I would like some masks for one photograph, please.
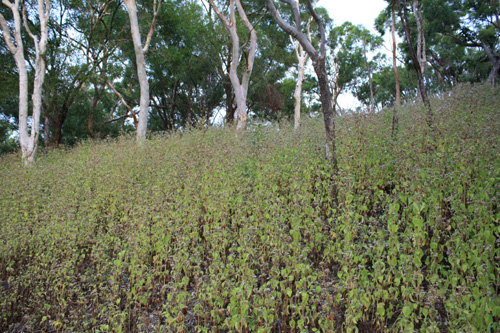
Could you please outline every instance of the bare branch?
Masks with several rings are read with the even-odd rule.
[[[161,6],[162,0],[158,0],[158,5],[156,0],[154,0],[153,9],[153,17],[150,29],[147,35],[144,47],[143,48],[143,52],[147,54],[148,51],[152,36],[154,32],[156,24],[156,20]]]
[[[133,110],[128,104],[123,97],[122,94],[117,91],[114,86],[111,82],[107,80],[106,83],[113,91],[119,98],[122,103],[127,109],[131,114],[134,120],[134,123],[137,128],[137,119],[136,114],[138,113],[133,111]]]
[[[134,124],[137,128],[136,123],[136,115],[140,112],[138,111],[134,112],[129,113],[131,114],[128,113],[122,116],[117,117],[115,118],[109,119],[103,122],[103,124],[106,124],[121,120],[131,117],[135,118],[134,119]]]

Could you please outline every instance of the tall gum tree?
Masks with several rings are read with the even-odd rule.
[[[427,122],[430,127],[434,126],[433,125],[433,118],[432,109],[428,98],[423,75],[423,70],[421,66],[421,56],[418,55],[416,50],[414,46],[412,35],[410,29],[410,22],[408,13],[407,0],[403,0],[399,5],[399,15],[401,19],[403,26],[406,38],[409,48],[410,55],[417,75],[418,87],[419,92],[423,102],[427,110]]]
[[[139,120],[137,128],[137,141],[144,141],[146,138],[147,125],[150,101],[148,77],[146,71],[145,54],[147,53],[155,27],[156,18],[160,9],[161,1],[154,1],[153,10],[153,17],[150,29],[147,35],[144,45],[142,44],[139,23],[137,13],[137,5],[135,0],[123,0],[124,3],[128,11],[131,29],[131,33],[133,42],[136,59],[137,72],[140,88],[140,105]]]
[[[391,28],[392,50],[392,59],[393,69],[395,77],[396,89],[396,101],[395,105],[393,109],[392,132],[393,137],[396,133],[398,128],[398,110],[401,105],[401,92],[399,71],[398,71],[396,54],[397,52],[395,32],[396,30],[396,17],[395,12],[396,4],[396,0],[392,0],[391,7]]]
[[[229,0],[229,11],[230,9],[229,19],[222,13],[213,0],[209,0],[210,4],[230,34],[232,42],[232,59],[229,71],[229,75],[234,91],[237,109],[237,131],[240,132],[246,130],[247,120],[247,98],[250,79],[252,73],[257,45],[257,33],[253,26],[250,22],[242,5],[241,0]],[[238,69],[240,61],[240,40],[237,29],[236,12],[236,8],[242,21],[250,35],[250,46],[246,56],[246,66],[243,72],[241,82],[238,76]]]
[[[274,0],[265,0],[270,13],[281,29],[293,37],[300,43],[311,59],[318,81],[320,95],[320,99],[323,111],[326,134],[326,156],[333,164],[335,170],[337,170],[336,145],[335,123],[336,111],[332,102],[332,98],[330,90],[330,85],[326,67],[326,37],[325,28],[322,20],[315,10],[311,0],[306,0],[308,11],[318,26],[318,32],[320,36],[320,41],[319,50],[316,49],[302,30],[300,13],[298,3],[294,0],[280,0],[285,3],[292,9],[294,25],[288,24],[282,17],[275,5]]]
[[[0,14],[0,22],[3,32],[3,37],[7,45],[15,60],[19,73],[19,133],[22,158],[23,162],[27,165],[34,161],[38,144],[40,117],[42,105],[42,90],[45,74],[45,55],[48,37],[48,23],[50,15],[50,4],[49,0],[38,0],[38,8],[37,12],[40,25],[40,38],[29,29],[26,6],[22,5],[22,15],[20,12],[20,1],[16,0],[13,2],[6,0],[2,0],[2,3],[11,10],[14,19],[13,30],[14,37],[13,38],[8,23],[2,14]],[[35,74],[32,98],[32,103],[33,107],[31,125],[31,133],[29,133],[28,124],[28,75],[24,53],[24,49],[21,30],[23,23],[20,21],[23,20],[25,28],[30,38],[32,38],[35,46]]]
[[[298,72],[296,87],[294,93],[295,104],[294,107],[294,130],[298,129],[300,124],[301,100],[302,90],[302,86],[304,79],[305,66],[307,62],[308,58],[308,54],[304,50],[303,46],[295,40],[290,36],[291,41],[294,46],[295,51],[298,62],[297,66]],[[307,26],[307,31],[310,43],[312,41],[310,30],[310,24],[312,20],[312,16],[308,21]]]

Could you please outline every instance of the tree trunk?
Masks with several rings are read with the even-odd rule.
[[[46,114],[44,121],[44,143],[45,151],[47,151],[50,144],[50,123],[51,123],[50,119]]]
[[[493,67],[489,75],[488,80],[489,83],[494,84],[496,79],[500,77],[500,58],[499,58],[493,63]]]
[[[365,62],[367,69],[369,78],[370,98],[370,113],[373,114],[374,112],[374,92],[372,78],[372,74],[370,66],[368,61],[366,49],[366,40],[363,40],[363,50],[364,54]]]
[[[397,50],[396,45],[395,29],[396,23],[395,9],[396,1],[400,0],[393,0],[391,13],[392,17],[391,33],[392,37],[392,50],[393,66],[393,70],[395,75],[396,87],[396,101],[395,105],[393,109],[392,132],[393,138],[398,130],[398,110],[401,105],[401,96],[400,81],[399,72],[397,66],[397,61],[396,54]]]
[[[226,113],[225,118],[226,122],[231,124],[234,123],[235,117],[234,99],[231,82],[228,76],[226,81],[225,79],[224,86],[226,97]]]
[[[302,86],[304,78],[305,66],[307,59],[307,54],[304,54],[302,46],[297,45],[298,51],[297,56],[298,54],[298,75],[296,87],[294,94],[295,103],[294,114],[294,129],[298,129],[300,122],[301,104]]]
[[[140,88],[140,105],[139,120],[137,128],[137,140],[142,141],[146,139],[147,126],[149,106],[149,85],[146,71],[145,58],[140,34],[139,25],[137,14],[137,8],[135,0],[123,0],[126,6],[128,11],[131,28],[131,33],[135,52],[137,72]]]
[[[396,55],[397,51],[396,43],[395,30],[396,25],[395,20],[396,20],[395,11],[395,5],[397,0],[393,0],[392,9],[392,25],[391,29],[392,39],[392,49],[393,65],[393,69],[395,74],[396,86],[396,106],[399,108],[401,105],[401,94],[400,81],[399,72],[397,66],[397,59]]]
[[[100,89],[98,84],[94,82],[94,95],[91,102],[90,112],[88,120],[87,127],[89,132],[89,136],[93,138],[95,135],[94,131],[94,127],[95,115],[97,111],[97,106],[100,99],[102,89],[103,91],[104,89],[106,84],[105,82],[101,83],[101,87]]]
[[[301,21],[299,7],[296,1],[285,1],[291,7],[294,19],[294,27],[285,22],[276,8],[273,0],[265,0],[270,13],[281,29],[296,39],[300,43],[311,59],[318,79],[321,103],[324,115],[324,119],[327,143],[325,144],[326,149],[325,154],[327,158],[331,160],[336,174],[337,168],[335,133],[335,120],[336,112],[332,100],[328,75],[326,69],[326,35],[323,21],[315,11],[311,0],[307,0],[307,8],[317,25],[320,36],[320,40],[319,53],[301,30]],[[333,194],[336,201],[336,193]]]
[[[53,124],[53,136],[52,140],[53,144],[54,147],[58,147],[62,142],[62,124],[60,120],[56,120]]]
[[[414,0],[413,5],[414,13],[417,25],[417,30],[418,34],[417,41],[417,55],[422,72],[423,78],[425,79],[427,71],[426,43],[425,37],[423,29],[423,20],[418,0]]]
[[[3,32],[3,37],[6,42],[8,47],[14,58],[19,72],[19,131],[22,159],[25,165],[27,165],[34,161],[37,148],[40,126],[40,118],[42,103],[42,89],[45,73],[45,61],[44,57],[48,38],[48,21],[50,14],[50,5],[49,0],[38,0],[38,13],[40,24],[40,39],[31,32],[27,23],[26,10],[22,12],[25,28],[29,36],[33,39],[35,48],[35,73],[34,86],[32,98],[33,106],[31,126],[31,133],[28,135],[28,78],[26,65],[24,55],[23,41],[21,35],[21,15],[19,11],[20,1],[16,0],[12,3],[7,0],[1,2],[10,9],[14,18],[14,45],[9,27],[3,15],[0,13],[0,22]]]
[[[229,20],[223,15],[215,4],[213,0],[209,0],[212,7],[229,32],[232,40],[232,59],[229,72],[229,77],[233,86],[237,109],[236,108],[237,118],[237,131],[241,132],[246,129],[247,121],[247,107],[246,102],[250,78],[252,73],[257,43],[257,32],[249,21],[244,10],[240,0],[230,0],[230,16]],[[237,71],[239,65],[240,51],[239,37],[237,32],[236,17],[236,13],[235,4],[240,17],[250,35],[250,48],[246,57],[246,66],[244,70],[241,83]]]
[[[302,86],[304,79],[305,66],[308,58],[308,54],[304,50],[303,46],[298,42],[294,42],[294,40],[290,35],[290,39],[292,42],[292,44],[295,43],[295,50],[298,61],[298,75],[296,87],[294,94],[295,103],[294,112],[294,129],[297,130],[300,125],[301,100],[302,90]],[[312,39],[310,32],[310,25],[312,18],[308,22],[306,26],[310,43]]]
[[[327,142],[325,146],[325,156],[332,161],[335,170],[337,170],[336,148],[335,117],[336,113],[333,106],[332,101],[325,61],[324,57],[319,59],[313,60],[313,67],[317,76],[320,94],[320,99],[323,111]]]
[[[427,122],[430,127],[433,127],[433,119],[432,110],[426,91],[423,77],[422,70],[419,59],[414,48],[410,30],[410,26],[407,9],[407,4],[406,0],[403,0],[402,4],[403,6],[403,13],[400,5],[399,12],[400,16],[403,23],[405,34],[408,44],[410,53],[415,70],[417,75],[418,85],[418,89],[422,98],[423,102],[427,109]]]

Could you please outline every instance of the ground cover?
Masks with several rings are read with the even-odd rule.
[[[400,111],[398,132],[392,135],[392,110],[372,116],[349,115],[338,120],[338,151],[337,200],[332,199],[332,170],[322,156],[324,146],[321,120],[308,120],[295,135],[291,127],[254,127],[238,138],[233,130],[213,128],[155,137],[140,146],[128,137],[106,142],[88,142],[68,150],[53,151],[41,156],[34,166],[24,169],[18,157],[8,156],[0,159],[0,331],[159,331],[163,332],[374,331],[500,331],[500,208],[500,93],[488,86],[463,86],[432,100],[436,120],[432,129],[425,126],[425,110],[420,104],[410,104]]]

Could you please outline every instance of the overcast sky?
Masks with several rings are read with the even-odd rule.
[[[319,0],[317,6],[325,7],[334,21],[334,25],[338,26],[347,21],[349,21],[356,25],[361,24],[375,33],[374,25],[375,19],[383,9],[387,6],[387,2],[383,0]]]

